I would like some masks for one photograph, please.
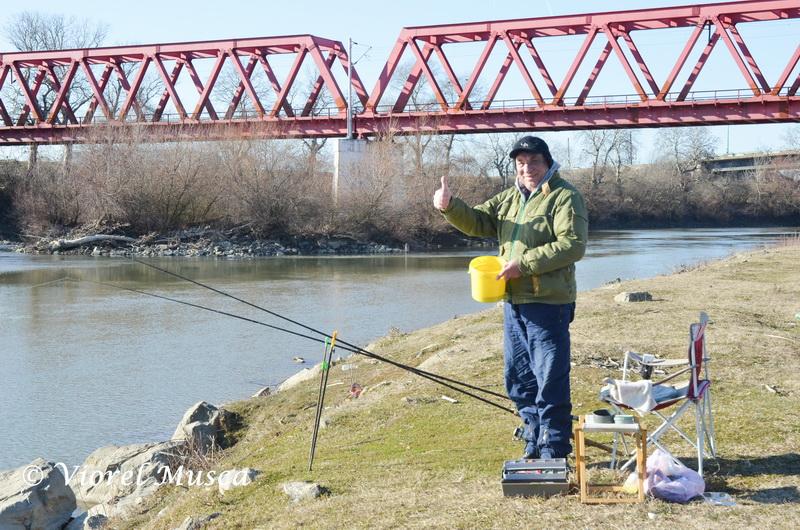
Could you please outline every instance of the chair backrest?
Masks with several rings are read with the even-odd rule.
[[[708,378],[708,369],[705,363],[708,359],[705,341],[705,330],[709,319],[705,312],[700,312],[700,322],[690,324],[690,342],[688,352],[688,361],[691,368],[691,379],[688,391],[688,396],[691,400],[696,397],[698,393],[698,384],[703,377]]]

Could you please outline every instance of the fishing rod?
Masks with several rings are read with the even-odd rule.
[[[321,367],[320,382],[314,426],[312,436],[312,441],[310,450],[308,470],[311,473],[313,465],[317,440],[324,403],[325,394],[327,386],[328,377],[331,365],[332,356],[336,345],[337,332],[334,330],[330,342],[326,339]]]
[[[64,278],[69,281],[86,282],[152,297],[227,316],[289,334],[312,341],[324,344],[327,339],[322,339],[277,326],[247,317],[182,300],[137,289],[94,280],[69,278]],[[440,379],[445,379],[455,384],[459,384],[489,393],[490,391],[451,379],[404,364],[365,350],[358,351],[350,346],[338,346],[343,350],[355,353],[359,353],[367,357],[372,358],[410,372],[462,394],[466,395],[503,411],[518,415],[515,410],[448,383]]]
[[[40,285],[47,285],[62,281],[86,282],[111,288],[122,290],[169,301],[241,320],[293,335],[302,338],[319,343],[328,344],[328,340],[334,338],[318,331],[316,332],[327,336],[324,340],[236,314],[181,300],[149,292],[100,281],[67,277],[63,277]],[[460,388],[451,385],[437,378],[439,378],[493,395],[499,395],[497,393],[429,372],[389,359],[361,348],[346,346],[341,349],[381,361],[407,371],[477,400],[518,417],[518,412],[511,408],[504,406]],[[608,450],[607,446],[591,440],[586,440],[586,444]],[[204,284],[188,279],[187,280],[202,286]],[[168,271],[164,271],[176,277],[181,277]],[[233,295],[220,292],[235,299]],[[573,421],[577,421],[577,417],[573,416]],[[253,305],[246,301],[247,305]],[[208,287],[214,291],[218,290]],[[141,261],[145,265],[150,265]],[[297,325],[308,327],[301,324]]]
[[[518,411],[452,385],[458,385],[506,400],[507,397],[493,391],[400,363],[366,350],[348,342],[302,323],[231,294],[198,281],[138,259],[131,256],[132,261],[194,284],[237,301],[324,337],[324,340],[302,334],[289,330],[237,315],[177,300],[171,300],[184,304],[237,318],[258,324],[317,342],[324,342],[326,345],[328,340],[336,340],[342,345],[341,349],[381,361],[412,373],[446,387],[454,391],[471,397],[484,403],[519,417]],[[131,289],[123,288],[135,292],[170,300],[168,297]],[[587,444],[600,448],[607,449],[606,445],[587,440]],[[313,460],[313,448],[309,464],[310,471]],[[573,421],[578,419],[573,416]]]
[[[194,284],[242,303],[307,330],[329,339],[333,337],[322,331],[236,296],[198,281],[138,259],[131,257],[132,261]],[[505,400],[509,399],[505,395],[444,376],[398,363],[379,356],[360,347],[339,338],[338,341],[341,349],[380,360],[404,369],[413,369],[415,374],[424,376],[423,374],[451,383],[455,384]]]

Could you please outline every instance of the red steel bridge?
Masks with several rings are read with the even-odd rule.
[[[160,139],[214,139],[236,137],[341,137],[347,134],[348,99],[352,99],[353,131],[357,138],[384,134],[455,133],[648,127],[800,121],[800,31],[793,38],[797,47],[773,52],[787,61],[777,76],[767,77],[746,43],[744,27],[800,19],[800,0],[755,0],[724,3],[408,28],[403,28],[372,90],[368,92],[341,42],[308,35],[0,54],[0,144],[94,142],[109,130],[133,129]],[[728,56],[740,89],[699,91],[693,89],[715,48]],[[659,78],[644,57],[655,57],[645,48],[649,33],[684,28],[679,41],[671,34],[674,61]],[[552,39],[569,37],[580,41],[563,77],[551,75],[556,66],[539,51]],[[628,95],[597,94],[593,87],[611,59],[622,70],[619,81],[629,83]],[[463,46],[468,46],[468,65],[459,77],[453,65],[451,53],[464,60]],[[502,90],[520,93],[519,99],[499,99]],[[301,86],[302,68],[314,70],[310,80]],[[497,68],[489,66],[498,53],[505,58]],[[282,73],[275,65],[279,62],[289,65]]]

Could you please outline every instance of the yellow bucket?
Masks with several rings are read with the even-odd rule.
[[[486,303],[497,302],[504,299],[506,287],[506,283],[505,279],[496,280],[496,277],[506,262],[502,258],[495,256],[481,256],[473,259],[469,265],[469,272],[471,279],[471,290],[472,298],[477,301]]]

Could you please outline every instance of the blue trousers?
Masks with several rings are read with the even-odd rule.
[[[535,303],[519,304],[504,303],[504,352],[505,362],[504,373],[506,388],[509,397],[515,404],[526,426],[524,437],[529,442],[535,442],[540,450],[547,448],[554,457],[566,457],[572,450],[570,439],[571,428],[570,373],[570,342],[569,325],[574,317],[575,303],[559,305]]]

